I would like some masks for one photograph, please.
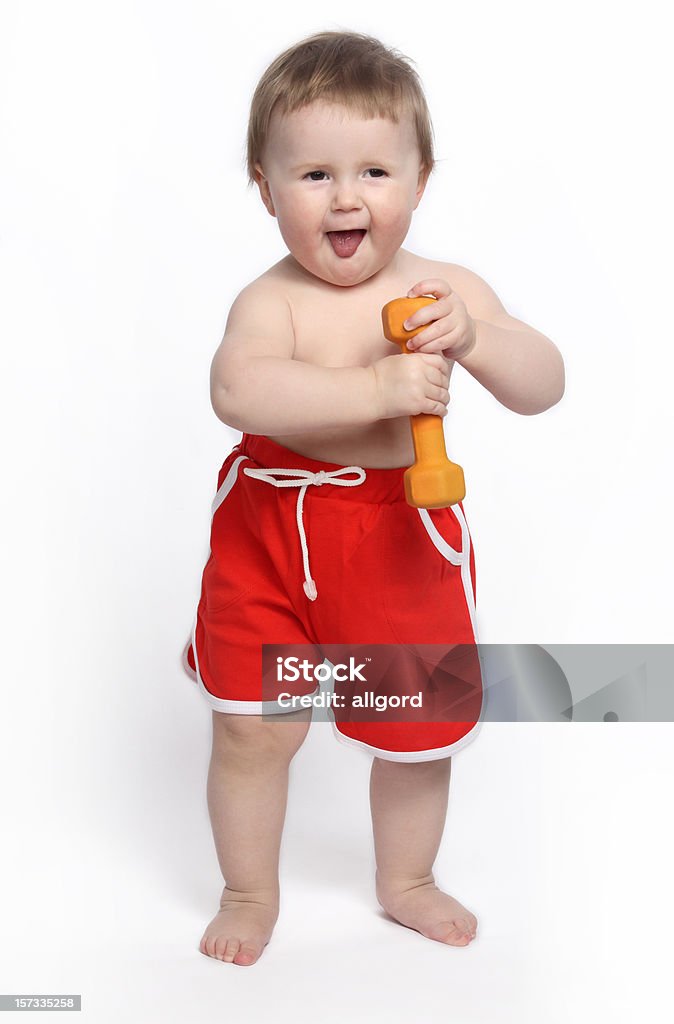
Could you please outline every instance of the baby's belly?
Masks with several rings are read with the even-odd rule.
[[[366,468],[391,468],[411,465],[414,461],[414,451],[409,417],[378,421],[365,427],[354,427],[291,435],[268,435],[271,440],[295,452],[316,460],[334,463],[345,466],[356,465]]]

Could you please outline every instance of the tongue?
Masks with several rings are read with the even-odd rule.
[[[328,236],[335,252],[339,257],[344,258],[352,256],[357,249],[365,234],[365,229],[356,229],[348,231],[336,231],[328,232]]]

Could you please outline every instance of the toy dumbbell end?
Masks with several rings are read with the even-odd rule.
[[[408,504],[417,508],[443,508],[459,502],[466,496],[465,482],[462,468],[449,460],[446,454],[442,418],[434,415],[421,414],[410,417],[415,456],[415,463],[404,473],[404,489]],[[406,346],[406,341],[421,331],[423,327],[408,332],[403,326],[404,321],[418,309],[437,300],[424,296],[415,298],[398,298],[387,303],[382,310],[383,331],[386,338],[399,346],[404,354],[413,354]]]
[[[466,493],[464,474],[461,466],[449,460],[446,454],[441,418],[437,416],[421,414],[410,418],[415,456],[415,462],[404,474],[404,486],[407,503],[416,508],[444,508],[463,500]]]
[[[407,503],[412,507],[429,509],[445,508],[462,501],[466,493],[464,475],[461,466],[453,462],[449,470],[445,467],[424,467],[412,466],[404,475],[404,490]]]

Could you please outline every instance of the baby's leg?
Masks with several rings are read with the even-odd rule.
[[[375,757],[372,765],[370,793],[376,860],[376,890],[379,903],[396,920],[430,938],[453,945],[467,945],[475,936],[477,921],[474,915],[453,898],[436,887],[432,870],[443,832],[447,808],[451,758],[423,762],[405,763],[383,760]]]
[[[219,911],[207,927],[199,947],[204,954],[240,965],[251,965],[257,960],[270,937],[278,915],[279,903],[278,861],[287,797],[289,763],[305,738],[312,712],[308,709],[284,715],[241,715],[213,712],[213,742],[207,789],[208,804],[217,855],[225,882]]]

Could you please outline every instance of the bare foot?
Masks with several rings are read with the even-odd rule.
[[[477,920],[473,914],[452,897],[438,889],[433,880],[405,890],[377,885],[377,897],[380,904],[387,913],[401,924],[414,929],[429,938],[448,944],[459,946],[468,945],[476,935]]]
[[[207,927],[199,946],[201,952],[216,959],[242,966],[250,966],[257,961],[270,938],[278,915],[278,900],[266,895],[236,892],[225,887],[222,894],[219,911]]]

